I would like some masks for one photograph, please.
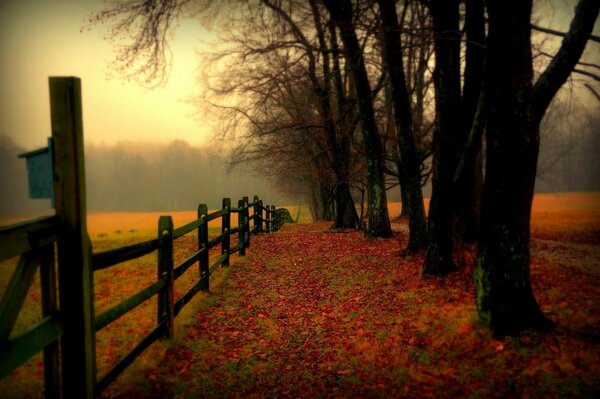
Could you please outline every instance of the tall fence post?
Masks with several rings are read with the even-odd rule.
[[[266,233],[270,233],[271,231],[271,208],[268,204],[265,208],[265,216],[266,220],[265,223]]]
[[[258,202],[258,232],[261,233],[263,232],[263,202],[264,201],[260,200]]]
[[[160,216],[158,226],[158,238],[160,241],[160,246],[158,250],[158,279],[162,278],[166,275],[166,282],[165,286],[158,294],[158,324],[166,320],[167,324],[167,338],[174,338],[174,289],[173,266],[173,224],[171,216]]]
[[[227,210],[226,214],[222,216],[222,227],[221,231],[223,236],[222,240],[221,251],[221,255],[225,254],[226,257],[222,264],[223,267],[229,266],[230,239],[230,219],[231,211],[230,213],[231,205],[231,198],[223,198],[222,203],[222,208]]]
[[[209,252],[208,247],[209,243],[208,236],[208,220],[207,222],[208,209],[206,204],[199,204],[198,209],[198,219],[204,219],[204,223],[201,224],[198,229],[198,250],[204,249],[204,250],[199,259],[199,265],[200,289],[204,291],[209,291]]]
[[[244,216],[246,221],[246,225],[244,229],[244,247],[250,247],[250,227],[249,206],[249,199],[247,196],[243,197],[244,205]]]
[[[49,77],[51,125],[52,129],[55,203],[56,214],[60,217],[62,226],[61,238],[58,242],[58,253],[60,297],[61,312],[63,316],[63,334],[60,340],[62,391],[64,398],[94,398],[96,393],[95,331],[93,297],[93,274],[91,262],[91,244],[87,231],[85,172],[81,92],[81,80],[75,77]]]
[[[279,230],[280,224],[279,218],[277,216],[276,210],[276,206],[274,205],[271,206],[272,214],[272,231],[276,231]]]
[[[244,200],[240,199],[238,202],[238,206],[239,210],[238,215],[238,242],[239,252],[240,256],[245,256],[245,230],[244,223],[246,222],[245,215],[245,207],[246,205]]]

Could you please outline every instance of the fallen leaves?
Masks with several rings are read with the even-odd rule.
[[[559,392],[594,392],[600,388],[590,376],[598,371],[600,360],[591,340],[586,340],[567,330],[556,332],[552,339],[529,333],[522,337],[495,341],[488,330],[477,323],[472,286],[465,291],[465,274],[456,273],[443,279],[420,279],[421,256],[398,257],[400,237],[389,240],[367,240],[359,233],[328,233],[326,223],[301,226],[289,226],[276,234],[262,236],[254,241],[245,261],[233,267],[228,284],[219,295],[219,306],[203,309],[198,315],[198,331],[190,327],[189,338],[182,338],[177,345],[191,349],[197,360],[192,366],[193,381],[186,382],[186,394],[204,396],[286,396],[303,397],[322,396],[345,397],[393,396],[412,397],[454,397],[475,394],[486,397],[554,395],[547,393],[567,379],[576,382]],[[554,290],[552,304],[564,310],[583,300],[587,304],[600,291],[593,281],[586,284],[583,292],[564,291],[579,280],[572,273],[561,274],[562,284],[557,284],[552,275],[558,269],[534,260],[538,289]],[[575,354],[585,351],[589,355],[563,359],[556,349],[556,335],[563,344],[569,341]],[[164,376],[175,372],[176,359],[168,359],[159,364]],[[175,387],[163,380],[156,388],[160,395],[170,395]],[[581,323],[598,322],[591,315],[572,313]],[[206,349],[196,349],[196,339],[211,343]]]
[[[185,322],[178,316],[176,340],[156,344],[115,382],[104,395],[171,397],[437,397],[600,397],[600,334],[600,278],[597,233],[600,229],[600,212],[589,210],[583,213],[547,213],[534,217],[531,271],[535,294],[543,310],[559,325],[548,335],[527,332],[518,337],[497,341],[477,322],[470,271],[466,268],[444,278],[421,279],[422,255],[400,257],[403,233],[398,233],[391,239],[367,240],[360,232],[331,233],[326,222],[286,227],[277,233],[255,237],[244,261],[234,261],[223,286],[202,297],[201,305]],[[151,301],[130,319],[124,318],[98,338],[100,376],[156,323],[155,301]],[[157,277],[152,257],[122,267],[117,274],[96,275],[96,311],[110,307]],[[197,277],[197,270],[190,269],[189,276],[176,283],[176,296],[180,296]],[[184,258],[196,243],[185,238],[176,244],[176,258]],[[472,251],[462,255],[467,263],[474,261]],[[39,356],[32,369],[39,378]],[[108,239],[99,245],[114,245]],[[148,388],[141,395],[138,386]]]

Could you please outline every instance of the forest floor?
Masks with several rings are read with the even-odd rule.
[[[287,225],[276,233],[253,237],[245,258],[235,257],[231,266],[216,273],[209,294],[202,293],[177,316],[175,340],[155,343],[104,392],[102,397],[176,398],[199,397],[411,397],[419,398],[482,397],[600,397],[600,195],[587,198],[549,196],[537,198],[532,221],[532,282],[535,295],[544,311],[557,325],[549,334],[525,332],[520,336],[496,340],[487,328],[477,323],[472,276],[473,248],[465,248],[456,254],[462,266],[459,271],[443,278],[421,278],[422,256],[402,257],[400,253],[406,239],[406,221],[394,222],[395,234],[392,239],[368,239],[359,231],[331,231],[327,222]],[[150,301],[97,334],[98,376],[104,375],[155,323],[156,301]],[[109,273],[95,272],[96,314],[134,293],[156,278],[155,258],[149,256]],[[42,369],[39,355],[0,382],[0,397],[40,397]],[[93,238],[96,251],[130,242],[128,232]],[[194,237],[184,238],[176,244],[175,259],[183,259],[196,245]],[[175,286],[179,297],[196,278],[194,271]]]

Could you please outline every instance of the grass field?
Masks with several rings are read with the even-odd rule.
[[[600,193],[569,193],[536,196],[532,216],[532,277],[536,294],[545,312],[561,324],[597,338],[593,328],[600,328],[598,316],[598,282],[600,275]],[[479,345],[492,345],[492,355],[500,345],[473,323],[473,302],[469,291],[460,292],[459,287],[469,283],[464,277],[454,276],[444,288],[418,280],[419,258],[394,266],[400,250],[395,240],[375,240],[372,245],[359,234],[347,238],[364,250],[364,257],[349,259],[341,255],[324,279],[346,291],[357,285],[367,291],[356,294],[382,298],[394,291],[403,291],[402,303],[409,303],[403,322],[423,332],[411,338],[421,340],[410,360],[418,367],[428,367],[432,349],[449,359],[450,344],[462,346],[461,337],[470,342],[477,338]],[[181,341],[190,339],[190,331],[197,331],[198,313],[206,315],[221,311],[218,304],[232,299],[226,295],[238,295],[241,277],[252,283],[253,273],[263,268],[290,272],[290,285],[301,287],[302,270],[290,269],[286,263],[298,261],[298,253],[276,261],[274,250],[259,243],[248,251],[251,264],[236,257],[232,268],[219,270],[211,281],[212,294],[199,294],[176,320],[176,341],[162,341],[151,346],[106,392],[107,397],[131,394],[134,386],[149,386],[149,380],[172,392],[185,393],[187,389],[206,394],[201,388],[172,374],[175,360],[181,361],[177,354],[192,350],[205,355],[214,351]],[[545,340],[527,334],[523,340],[502,344],[504,356],[496,360],[506,369],[511,356],[532,362],[520,382],[550,378],[555,385],[569,380],[571,394],[590,387],[580,380],[599,370],[598,350],[591,349],[585,337],[577,339],[563,331],[558,337],[565,351],[559,359]],[[98,213],[88,215],[88,229],[96,252],[155,237],[159,213]],[[120,302],[156,280],[156,255],[150,255],[94,274],[96,314]],[[99,376],[104,375],[156,322],[156,300],[150,300],[100,332],[97,341]],[[0,397],[42,397],[43,371],[39,354],[0,382]],[[324,304],[331,307],[327,312],[344,318],[364,317],[361,322],[377,327],[372,338],[379,344],[399,332],[381,320],[382,315],[367,316],[370,301],[342,316],[347,303],[332,301]],[[355,356],[354,360],[341,353],[348,349],[334,347],[325,348],[334,358],[334,380],[344,381],[352,375],[360,380],[357,370],[366,360]],[[39,280],[37,275],[12,335],[18,334],[40,319]],[[313,230],[323,242],[330,237],[338,244],[345,235],[328,235],[325,231],[327,224],[320,223],[283,231],[274,235],[292,246]],[[375,274],[365,279],[342,271],[359,261],[376,268],[383,258],[386,263],[384,275]],[[437,324],[438,305],[447,311],[446,322],[453,328],[444,330],[444,339],[429,342],[425,338]],[[227,371],[239,380],[241,371],[239,355],[223,363],[191,365],[193,371],[210,364],[219,372]],[[196,239],[193,234],[176,241],[175,262],[179,262],[195,250]],[[288,305],[278,302],[277,287],[261,299],[261,292],[253,292],[252,302],[263,307]],[[176,297],[182,295],[197,280],[197,268],[191,268],[176,284]],[[399,352],[397,368],[399,379],[422,377],[422,373],[405,362]],[[17,259],[0,262],[0,292],[4,293]],[[195,212],[171,212],[176,228],[194,219]],[[272,325],[262,325],[271,333],[262,339],[281,339],[282,332]],[[455,305],[439,304],[433,299],[450,294],[457,298]],[[216,323],[207,337],[230,334]],[[297,264],[312,265],[318,253],[310,253]],[[406,281],[395,275],[407,267],[413,270]],[[390,217],[399,215],[400,203],[390,203]],[[362,345],[371,350],[364,338],[348,341],[347,345]],[[200,345],[213,345],[194,332],[193,338]],[[476,381],[476,376],[460,369],[465,381]],[[309,211],[301,209],[301,222],[310,223]],[[220,225],[215,221],[208,225],[213,235],[220,231]],[[270,275],[256,276],[256,281],[265,284]],[[531,354],[532,350],[549,351],[544,364],[543,353]],[[344,281],[332,275],[337,271],[350,280]],[[298,207],[287,207],[295,218]],[[287,284],[283,273],[278,278],[281,285]],[[404,284],[396,288],[392,282],[403,280]],[[382,259],[371,251],[384,251]],[[586,374],[580,368],[584,366],[591,368]],[[381,353],[382,345],[376,347],[375,353]],[[456,360],[459,368],[468,366]],[[260,323],[275,323],[270,318]],[[408,344],[400,339],[395,345]],[[264,350],[260,342],[252,344]],[[290,384],[299,382],[286,377]],[[576,275],[583,278],[578,285]],[[225,322],[217,317],[212,321]]]

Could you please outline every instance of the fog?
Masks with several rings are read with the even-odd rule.
[[[199,203],[205,203],[211,208],[220,207],[223,197],[230,197],[235,204],[240,197],[257,195],[268,204],[281,205],[288,200],[275,190],[267,179],[260,177],[261,172],[250,167],[236,168],[227,173],[227,160],[225,154],[211,148],[194,146],[181,139],[167,144],[125,142],[113,145],[88,145],[85,150],[87,198],[88,211],[172,211],[196,209]],[[0,217],[35,215],[51,211],[49,200],[32,200],[28,198],[25,160],[17,158],[18,154],[35,149],[18,147],[8,136],[0,136],[0,183],[3,188],[0,200]]]
[[[566,91],[555,98],[545,115],[540,128],[540,152],[538,161],[536,185],[536,192],[565,192],[588,191],[600,191],[600,109],[597,104],[590,112],[569,96],[570,92]]]
[[[88,145],[85,150],[87,197],[88,211],[163,211],[194,210],[199,203],[205,203],[211,208],[219,208],[223,197],[230,197],[234,202],[244,196],[258,195],[270,204],[281,205],[298,202],[299,187],[278,183],[277,187],[284,187],[289,194],[277,190],[273,181],[278,179],[266,170],[261,171],[249,164],[240,165],[228,172],[227,152],[208,146],[193,146],[182,140],[175,140],[168,144],[136,142],[123,142],[111,145]],[[536,192],[600,191],[600,115],[596,113],[587,113],[575,104],[557,99],[549,109],[541,128],[541,143]],[[0,183],[2,190],[0,197],[0,217],[5,218],[37,215],[51,212],[50,200],[32,200],[28,198],[26,168],[25,160],[17,158],[18,154],[37,148],[23,148],[15,144],[10,136],[0,135]],[[390,200],[394,200],[399,191],[396,186],[390,192]]]

